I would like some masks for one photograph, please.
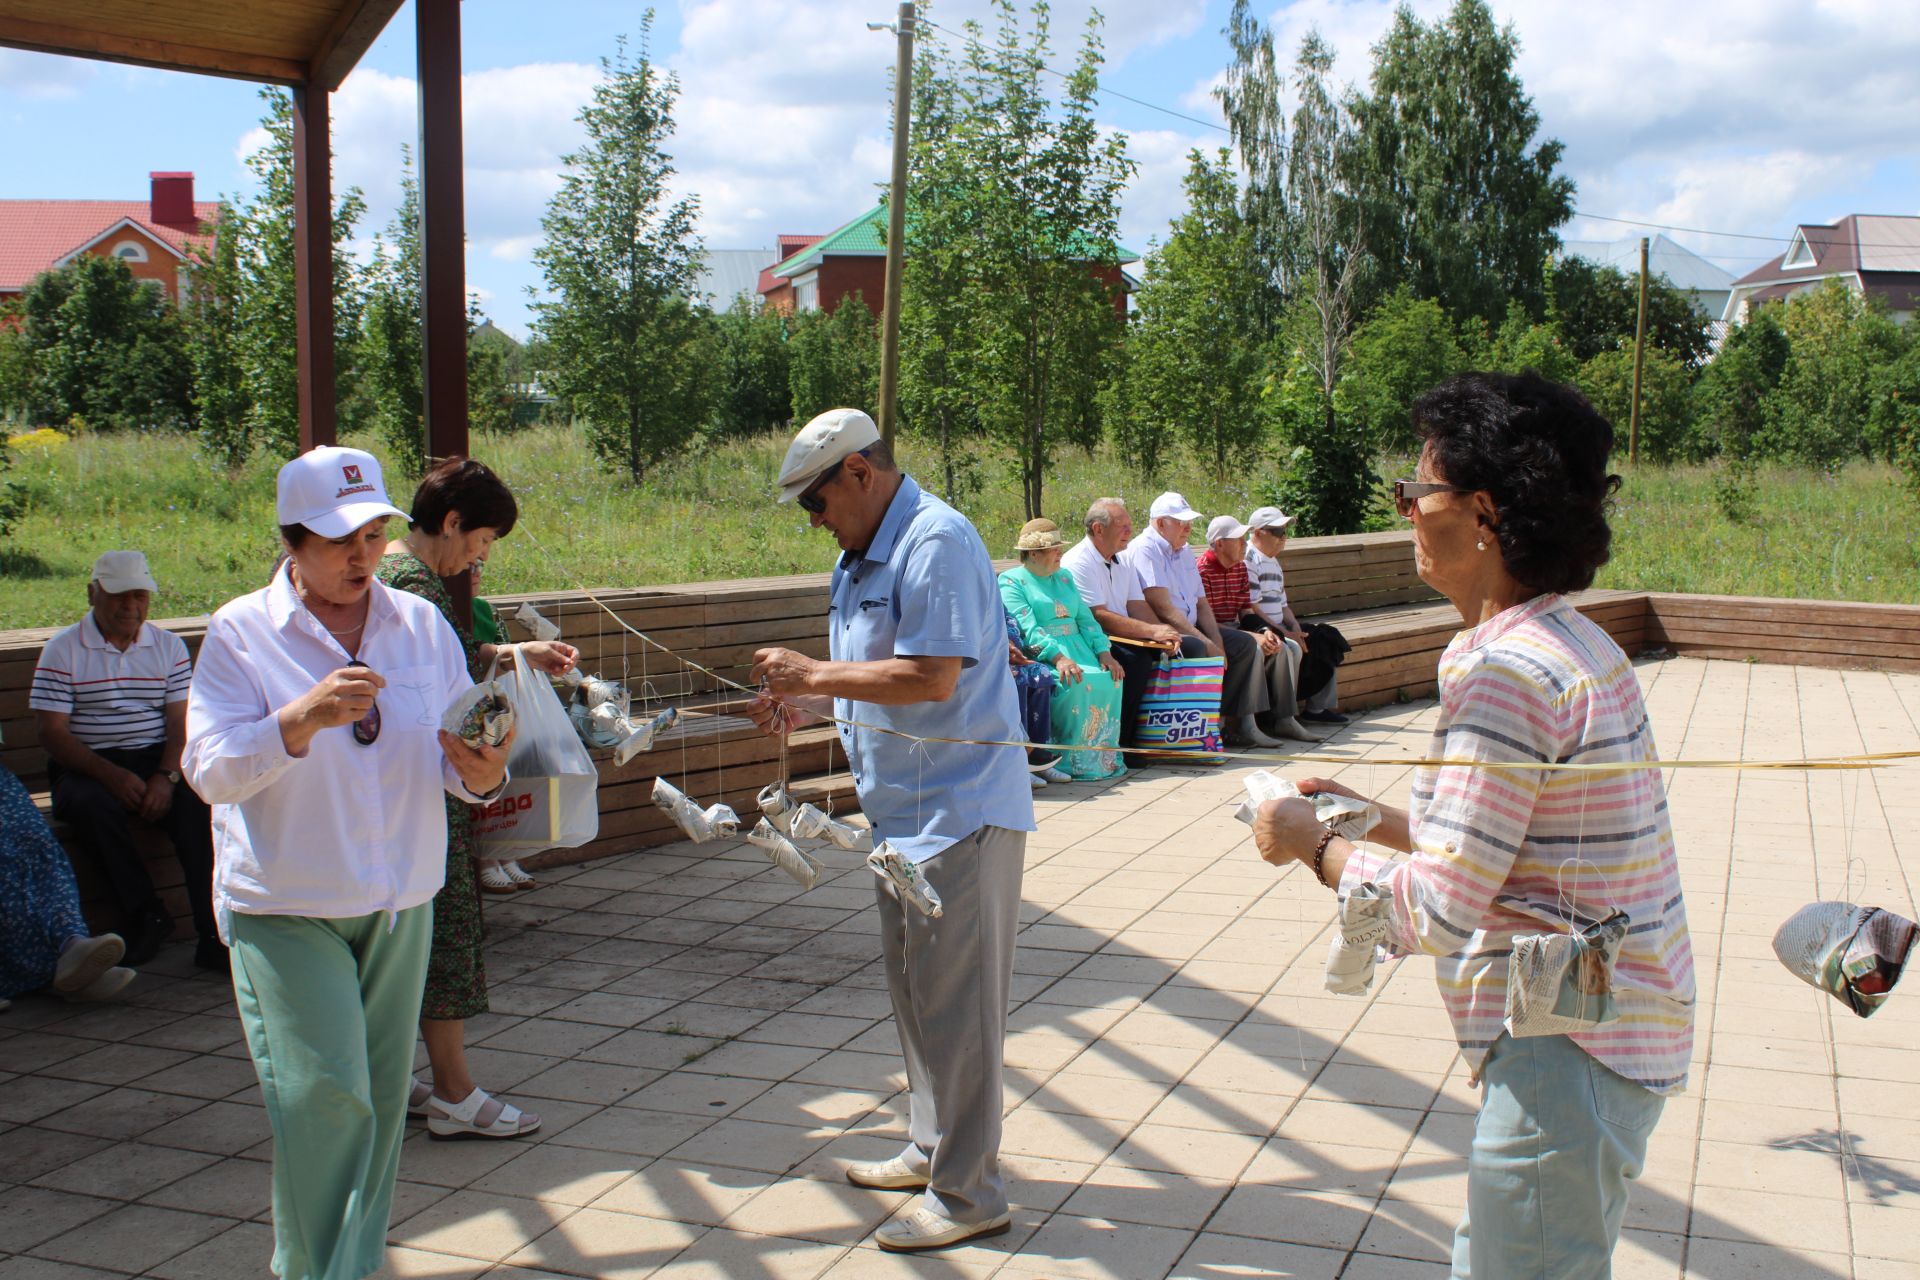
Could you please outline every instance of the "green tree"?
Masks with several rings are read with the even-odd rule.
[[[755,436],[783,426],[794,418],[791,382],[791,352],[788,337],[789,317],[782,311],[764,306],[758,300],[743,293],[729,310],[715,317],[721,386],[715,416],[715,431],[722,436]]]
[[[1549,379],[1565,382],[1572,380],[1580,367],[1556,321],[1535,322],[1517,300],[1508,304],[1505,318],[1493,333],[1485,351],[1477,362],[1496,372],[1519,373],[1531,370]]]
[[[184,314],[192,373],[192,398],[197,430],[204,447],[230,471],[238,469],[250,456],[254,444],[248,426],[250,407],[241,321],[243,279],[240,256],[246,236],[244,216],[230,204],[223,204],[214,226],[213,237],[190,245],[191,286]]]
[[[675,170],[665,146],[672,134],[678,79],[652,63],[648,47],[654,13],[643,16],[640,57],[630,60],[624,38],[612,59],[602,59],[603,75],[579,117],[586,136],[582,149],[563,158],[568,168],[542,222],[546,239],[534,254],[544,273],[548,300],[534,303],[539,333],[549,346],[543,376],[549,388],[586,426],[589,439],[600,456],[637,484],[651,468],[686,446],[707,419],[711,395],[705,356],[710,350],[711,317],[688,300],[704,253],[695,228],[697,202],[692,196],[673,200],[668,185]]]
[[[476,300],[470,298],[467,316],[467,357],[469,420],[470,429],[475,432],[505,432],[520,426],[521,397],[515,392],[509,369],[511,354],[518,344],[487,321]]]
[[[1261,368],[1257,327],[1262,282],[1251,270],[1252,236],[1242,212],[1230,153],[1222,149],[1212,160],[1196,148],[1185,178],[1188,210],[1173,222],[1167,244],[1149,258],[1145,280],[1137,296],[1137,322],[1126,345],[1130,366],[1126,383],[1133,392],[1127,425],[1121,429],[1130,456],[1149,473],[1154,469],[1163,435],[1169,427],[1180,429],[1223,478],[1231,463],[1246,463],[1262,438],[1258,396]]]
[[[1263,343],[1276,332],[1292,288],[1292,265],[1289,260],[1291,213],[1288,200],[1285,86],[1268,27],[1254,15],[1249,0],[1235,0],[1224,34],[1234,55],[1215,94],[1228,123],[1230,136],[1247,174],[1242,217],[1251,243],[1250,265],[1258,282],[1258,337]]]
[[[179,310],[159,287],[135,280],[122,259],[86,253],[30,282],[20,300],[27,417],[35,423],[62,426],[76,418],[93,428],[177,428],[186,424],[191,410],[191,363]]]
[[[955,204],[964,220],[952,249],[966,255],[944,282],[964,309],[952,361],[968,414],[984,431],[1010,445],[1028,516],[1041,514],[1046,473],[1059,443],[1091,444],[1100,434],[1096,405],[1122,327],[1114,295],[1118,284],[1117,216],[1120,191],[1133,170],[1123,134],[1102,132],[1093,116],[1102,56],[1097,13],[1091,17],[1057,109],[1041,85],[1051,50],[1048,5],[1035,2],[1029,32],[1009,0],[996,0],[999,30],[991,43],[970,23],[964,59],[950,66],[955,79],[953,126],[916,135],[920,184],[908,197],[917,203],[928,190]],[[908,206],[908,261],[941,221]],[[931,276],[923,272],[909,284],[924,290]]]
[[[285,90],[268,87],[259,92],[267,106],[261,122],[268,141],[245,161],[258,180],[258,191],[241,216],[239,319],[239,347],[251,408],[249,427],[255,443],[282,457],[291,457],[299,447],[295,250],[292,98]],[[366,206],[358,188],[349,188],[336,204],[332,219],[335,329],[336,403],[342,411],[341,431],[354,430],[356,341],[361,327],[358,267],[347,247]]]
[[[1341,387],[1345,401],[1366,433],[1372,450],[1413,451],[1417,443],[1410,415],[1411,404],[1418,395],[1469,366],[1451,318],[1435,300],[1416,297],[1404,284],[1381,301],[1355,331]]]
[[[28,506],[25,486],[16,481],[3,478],[14,466],[12,451],[4,434],[0,434],[0,541],[5,541]]]
[[[24,419],[29,395],[28,384],[31,373],[31,365],[23,334],[19,302],[16,298],[0,306],[0,421],[14,421]]]
[[[794,420],[805,421],[830,408],[872,406],[877,402],[880,361],[877,321],[860,294],[845,296],[834,310],[803,313],[790,321],[789,360],[790,413]]]
[[[1695,459],[1717,456],[1735,460],[1754,459],[1765,446],[1767,403],[1785,372],[1790,350],[1781,304],[1767,304],[1752,311],[1748,319],[1729,333],[1718,355],[1703,371],[1692,393],[1693,428],[1686,452]]]
[[[1540,119],[1513,68],[1519,42],[1512,26],[1497,28],[1486,0],[1458,0],[1445,18],[1427,26],[1403,3],[1383,41],[1374,47],[1370,89],[1353,103],[1365,146],[1367,242],[1378,264],[1373,287],[1383,293],[1404,282],[1419,296],[1439,299],[1454,315],[1498,323],[1512,300],[1537,317],[1545,308],[1543,266],[1557,245],[1556,229],[1571,218],[1574,184],[1556,173],[1564,147],[1553,138],[1537,142]]]
[[[401,201],[385,232],[375,236],[372,258],[365,272],[365,297],[356,354],[364,393],[374,425],[403,476],[414,482],[424,474],[427,449],[423,371],[424,351],[420,304],[422,273],[419,190],[410,148],[402,146]]]
[[[1584,363],[1603,352],[1633,345],[1638,322],[1638,280],[1615,267],[1569,256],[1548,264],[1547,315],[1558,321],[1565,341],[1574,357]],[[1649,279],[1646,340],[1648,349],[1664,351],[1689,368],[1702,367],[1711,353],[1711,330],[1708,319],[1694,307],[1691,293],[1678,290],[1662,276]]]
[[[1821,287],[1788,299],[1783,318],[1790,353],[1778,386],[1768,399],[1766,431],[1768,454],[1829,469],[1854,456],[1891,453],[1892,440],[1880,439],[1872,432],[1876,371],[1898,362],[1904,347],[1902,332],[1879,305],[1855,293],[1839,280],[1829,280]]]
[[[1661,464],[1687,456],[1690,446],[1692,372],[1678,357],[1667,351],[1649,346],[1643,357],[1640,422],[1637,444],[1638,458]],[[1602,351],[1582,364],[1573,380],[1601,414],[1615,427],[1615,453],[1623,455],[1630,449],[1634,355],[1630,347]]]
[[[1312,353],[1320,338],[1320,318],[1310,298],[1301,297],[1288,309],[1272,348],[1262,403],[1275,435],[1284,443],[1283,466],[1264,498],[1300,518],[1300,533],[1326,535],[1358,532],[1371,525],[1381,493],[1372,469],[1366,429],[1338,393],[1331,398],[1331,410]]]

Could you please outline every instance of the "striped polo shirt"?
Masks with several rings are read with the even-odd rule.
[[[136,640],[124,652],[104,638],[90,609],[81,621],[56,633],[44,647],[34,674],[29,700],[30,709],[68,714],[70,731],[89,749],[132,749],[164,743],[166,737],[165,706],[188,700],[192,665],[185,642],[176,635],[151,623],[143,623]]]
[[[1615,1072],[1660,1094],[1679,1093],[1686,1085],[1693,1033],[1695,974],[1664,785],[1657,767],[1621,773],[1475,768],[1450,764],[1416,771],[1409,814],[1413,854],[1392,860],[1363,849],[1348,860],[1340,887],[1344,893],[1370,880],[1390,889],[1393,949],[1435,955],[1439,991],[1476,1079],[1492,1044],[1502,1033],[1513,938],[1593,923],[1617,907],[1629,915],[1629,931],[1614,972],[1617,1020],[1570,1038]],[[1593,763],[1658,760],[1636,672],[1614,640],[1557,594],[1511,608],[1451,641],[1439,665],[1440,714],[1428,756],[1453,761]]]

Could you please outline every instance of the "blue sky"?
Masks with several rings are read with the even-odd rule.
[[[1494,13],[1520,33],[1520,71],[1550,135],[1562,138],[1582,213],[1784,238],[1795,221],[1825,221],[1850,212],[1920,213],[1920,7],[1855,0],[1706,0],[1684,7],[1639,0],[1594,7],[1555,0],[1494,0]],[[825,231],[868,206],[887,171],[890,35],[867,32],[865,22],[893,17],[888,0],[689,0],[659,9],[652,50],[683,78],[676,156],[683,188],[698,195],[710,248],[764,247],[778,231]],[[512,0],[466,0],[465,40],[470,285],[503,327],[524,333],[541,211],[558,181],[558,157],[578,141],[573,118],[619,33],[638,35],[638,6],[568,0],[537,7]],[[149,169],[192,169],[201,199],[245,193],[260,106],[253,85],[0,50],[0,197],[143,197]],[[1109,87],[1206,120],[1219,120],[1208,89],[1224,64],[1226,0],[1111,0],[1104,5]],[[369,201],[365,237],[388,222],[398,195],[399,146],[413,137],[413,11],[406,5],[335,99],[336,183],[361,185]],[[1126,199],[1123,238],[1143,249],[1179,210],[1186,151],[1225,142],[1219,131],[1109,98],[1100,119],[1128,133],[1141,170]],[[1287,50],[1314,25],[1339,49],[1338,78],[1365,79],[1369,48],[1390,22],[1391,0],[1302,0],[1270,11]],[[1680,234],[1674,237],[1740,273],[1780,250],[1776,242]],[[1088,0],[1057,0],[1055,66],[1069,63]],[[1568,237],[1603,239],[1639,234],[1634,227],[1582,218],[1565,230]],[[937,3],[931,16],[948,27],[986,11],[980,0]],[[1414,0],[1423,17],[1445,11],[1445,0]]]

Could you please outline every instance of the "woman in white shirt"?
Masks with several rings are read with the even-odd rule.
[[[446,833],[443,793],[480,803],[503,786],[507,745],[477,750],[439,729],[444,708],[471,683],[459,639],[431,603],[377,583],[373,572],[386,546],[388,517],[407,518],[386,497],[377,460],[362,451],[329,447],[302,454],[279,472],[277,510],[288,557],[266,588],[227,603],[210,622],[190,696],[184,773],[213,808],[215,916],[231,951],[236,998],[273,1131],[274,1272],[288,1280],[351,1280],[380,1270],[401,1144],[435,895],[444,878]]]

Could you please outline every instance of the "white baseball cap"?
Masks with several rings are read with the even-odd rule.
[[[1252,512],[1247,523],[1249,528],[1283,530],[1296,518],[1283,513],[1279,508],[1272,506],[1263,506]]]
[[[91,581],[97,583],[111,595],[136,590],[158,592],[158,586],[151,573],[144,553],[137,550],[117,550],[106,552],[99,556],[93,567]]]
[[[1221,515],[1213,518],[1207,529],[1207,539],[1209,543],[1225,539],[1235,539],[1245,536],[1249,528],[1231,515]]]
[[[1201,513],[1191,508],[1182,495],[1176,492],[1167,491],[1155,498],[1150,509],[1150,519],[1169,518],[1178,520],[1191,521],[1201,519]]]
[[[835,408],[818,414],[798,432],[790,445],[778,476],[779,503],[794,501],[824,472],[847,457],[880,442],[880,434],[872,419],[865,412],[850,408]]]
[[[337,446],[322,446],[295,457],[280,469],[277,480],[277,522],[282,525],[301,524],[322,538],[340,538],[384,515],[410,520],[408,514],[391,503],[385,491],[380,463],[368,452]]]

